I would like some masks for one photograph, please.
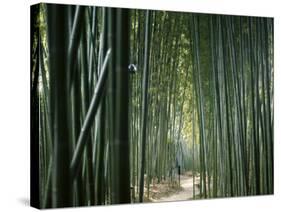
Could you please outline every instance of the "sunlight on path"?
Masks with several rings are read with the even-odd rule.
[[[153,202],[159,202],[172,201],[176,201],[192,199],[193,197],[193,180],[192,176],[181,176],[181,186],[183,190],[180,191],[172,194],[170,196],[162,197],[159,199],[154,199]],[[199,190],[197,186],[195,186],[195,195],[199,194]],[[195,183],[196,185],[199,180],[199,177],[195,179]]]

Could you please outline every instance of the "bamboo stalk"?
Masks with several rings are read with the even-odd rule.
[[[98,106],[101,100],[105,83],[107,76],[107,68],[108,60],[110,56],[112,50],[108,50],[104,60],[104,62],[101,69],[101,74],[98,80],[95,91],[92,98],[89,108],[78,139],[76,148],[75,149],[74,154],[71,161],[70,168],[72,176],[72,180],[74,180],[77,176],[79,169],[80,164],[81,166],[82,154],[83,153],[89,134],[90,130],[98,108]]]

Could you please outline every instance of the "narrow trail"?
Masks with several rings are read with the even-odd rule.
[[[161,197],[160,199],[154,199],[153,202],[158,202],[175,201],[188,200],[193,198],[193,177],[189,175],[181,175],[181,188],[183,188],[179,191],[178,192],[172,193],[168,196]],[[197,185],[199,182],[199,177],[196,177],[195,180],[195,195],[199,194],[199,190]]]

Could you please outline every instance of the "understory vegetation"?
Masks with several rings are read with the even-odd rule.
[[[40,4],[33,7],[34,14],[37,14],[32,25],[33,29],[31,97],[33,115],[31,122],[33,132],[38,131],[36,123],[39,123],[38,141],[39,147],[40,195],[40,208],[113,204],[143,202],[150,199],[152,186],[166,182],[172,187],[180,184],[179,174],[190,173],[193,180],[193,190],[195,190],[195,181],[198,176],[199,195],[193,192],[193,198],[212,198],[270,194],[274,193],[273,164],[274,137],[273,124],[274,120],[273,49],[273,18],[201,14],[191,13],[65,5]]]

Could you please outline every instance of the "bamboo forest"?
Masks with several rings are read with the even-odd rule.
[[[42,3],[31,7],[31,131],[38,148],[31,151],[38,152],[38,198],[38,208],[49,208],[185,200],[259,195],[274,194],[274,189],[274,137],[273,125],[274,119],[273,18],[149,10],[130,9],[51,4]]]

